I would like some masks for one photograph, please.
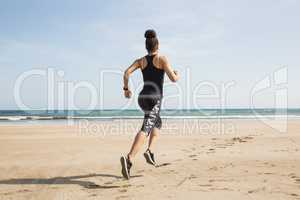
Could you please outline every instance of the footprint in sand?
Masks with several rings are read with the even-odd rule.
[[[131,187],[131,184],[126,184],[121,186],[123,187],[121,188],[126,188]]]
[[[219,190],[230,191],[234,191],[232,189],[226,188],[211,188],[209,189],[213,191]]]
[[[144,187],[144,185],[137,185],[136,188]]]
[[[296,174],[292,173],[291,173],[287,175],[289,176],[289,177],[294,179],[297,178]]]
[[[265,191],[266,188],[264,187],[260,188],[259,188],[251,190],[248,191],[249,194],[256,193],[261,191]]]
[[[243,138],[238,137],[234,137],[233,139],[232,137],[232,141],[237,142],[244,143],[242,142],[246,142],[248,141],[241,139]]]
[[[168,172],[166,173],[171,174],[178,174],[178,172],[174,170],[168,170]]]
[[[191,174],[189,178],[189,179],[193,179],[197,178],[197,176],[193,174]]]
[[[124,195],[116,197],[116,200],[123,199],[124,198],[128,198],[130,196],[126,195]]]
[[[247,142],[249,140],[253,139],[253,137],[245,136],[247,137],[235,137],[231,139],[233,142],[237,142],[242,143]]]
[[[194,155],[189,155],[190,158],[197,157],[197,155],[193,154]]]
[[[119,192],[124,193],[128,192],[127,191],[127,189],[122,189],[120,190],[119,191]]]
[[[181,159],[178,159],[174,160],[174,162],[178,162],[183,160]]]
[[[210,187],[214,185],[209,184],[199,184],[199,186],[204,187]]]
[[[223,144],[220,144],[216,145],[216,148],[223,148],[223,149],[227,148],[227,146]]]
[[[208,154],[215,153],[215,149],[212,148],[208,149],[209,150],[205,153]]]
[[[217,171],[218,169],[219,168],[215,166],[210,168],[209,167],[209,171]]]
[[[275,167],[276,165],[268,162],[264,162],[263,164],[268,165],[271,167]]]
[[[300,179],[295,173],[291,173],[286,176],[290,177],[295,183],[295,184],[300,185]]]
[[[196,176],[192,174],[192,175],[189,176],[184,178],[184,179],[177,184],[177,188],[178,187],[180,186],[188,180],[195,179],[198,177]]]
[[[267,172],[263,174],[267,175],[272,175],[274,173]]]

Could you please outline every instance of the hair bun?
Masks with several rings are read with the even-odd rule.
[[[156,32],[152,29],[150,29],[146,31],[144,35],[145,38],[156,38]]]

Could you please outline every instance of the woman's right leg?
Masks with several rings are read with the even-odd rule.
[[[133,158],[137,153],[141,147],[144,143],[146,138],[146,133],[142,131],[139,131],[135,137],[135,138],[130,151],[128,154],[128,157],[131,162]]]
[[[154,144],[156,141],[158,137],[159,129],[155,127],[154,127],[151,133],[149,138],[148,149],[152,152],[153,152],[153,148]]]

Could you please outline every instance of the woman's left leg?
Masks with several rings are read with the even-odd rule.
[[[124,178],[129,179],[130,177],[130,170],[132,166],[132,160],[133,158],[139,150],[144,143],[146,136],[145,132],[141,131],[135,136],[135,138],[130,151],[127,155],[127,157],[123,156],[122,155],[120,159],[121,163],[122,169],[121,171]]]
[[[135,137],[133,144],[132,144],[130,152],[128,154],[128,158],[131,162],[133,158],[137,153],[144,143],[144,142],[146,138],[146,133],[142,131],[139,131]]]

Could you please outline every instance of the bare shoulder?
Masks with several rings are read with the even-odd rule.
[[[136,58],[136,63],[138,63],[138,64],[141,69],[146,68],[144,67],[148,64],[147,63],[145,56],[144,56],[142,57],[141,57],[137,59]]]
[[[168,59],[167,58],[165,55],[159,54],[159,58],[164,61]]]
[[[168,60],[166,56],[164,55],[159,55],[159,60],[162,67],[163,65],[163,67],[167,65],[168,64]]]
[[[143,57],[140,57],[136,60],[140,62],[145,58],[145,56],[141,56]]]
[[[135,61],[135,63],[139,65],[140,66],[142,66],[144,61],[144,55],[143,57],[137,58]]]

